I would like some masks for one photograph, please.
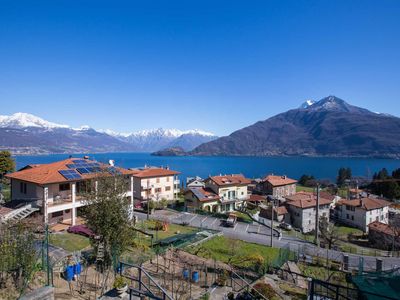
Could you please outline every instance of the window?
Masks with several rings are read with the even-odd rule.
[[[170,186],[166,186],[165,189],[165,191],[170,191],[171,189],[171,187]]]
[[[385,216],[381,215],[381,221],[385,218],[383,217]]]
[[[166,177],[166,181],[169,182],[170,181],[170,177]]]
[[[347,214],[346,217],[346,219],[349,219],[349,214]]]
[[[156,181],[156,183],[160,183],[160,178],[157,178]]]
[[[60,184],[59,187],[59,191],[66,191],[70,190],[70,184],[68,183],[63,183],[65,184]]]
[[[309,226],[311,224],[311,220],[309,220]]]
[[[379,221],[379,216],[377,216],[376,219],[376,221]]]
[[[161,188],[155,188],[155,192],[158,193],[162,192],[161,191]]]
[[[354,216],[352,214],[351,219],[352,220],[354,221]]]
[[[25,194],[27,193],[27,184],[23,182],[20,182],[20,193]]]

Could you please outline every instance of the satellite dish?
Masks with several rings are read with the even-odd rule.
[[[114,166],[115,163],[114,160],[109,160],[109,164],[110,166]]]

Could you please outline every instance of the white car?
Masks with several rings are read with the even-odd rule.
[[[290,224],[283,222],[279,224],[279,227],[286,230],[291,230],[292,228],[292,226]]]

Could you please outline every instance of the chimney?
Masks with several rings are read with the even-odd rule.
[[[167,170],[169,170],[169,166],[168,165],[164,168]]]

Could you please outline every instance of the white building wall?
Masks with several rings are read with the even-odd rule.
[[[146,200],[147,198],[147,193],[146,189],[149,188],[150,192],[149,191],[149,196],[152,200],[156,201],[160,201],[163,199],[170,200],[174,200],[174,176],[163,176],[165,177],[141,178],[133,178],[134,184],[134,192],[135,198]]]

